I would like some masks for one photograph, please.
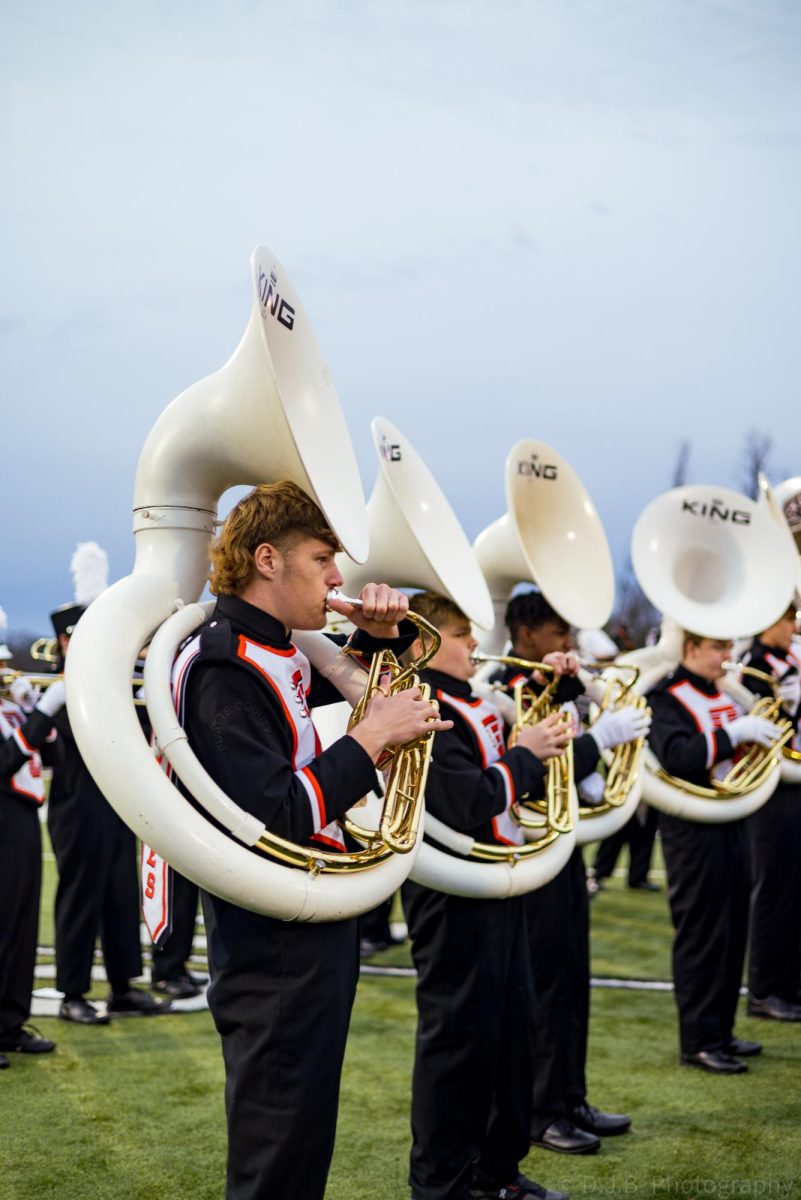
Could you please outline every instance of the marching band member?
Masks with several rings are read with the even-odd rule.
[[[784,1021],[801,1021],[801,877],[798,866],[801,855],[801,783],[782,781],[766,804],[748,818],[752,877],[750,919],[748,1015]],[[794,651],[796,612],[793,603],[776,623],[756,638],[747,657],[748,665],[775,677],[786,715],[793,721],[796,731],[793,747],[801,750],[798,728],[801,715],[801,660]],[[757,694],[773,696],[768,684],[745,674],[742,682]]]
[[[326,624],[326,594],[343,583],[334,559],[339,544],[319,509],[297,485],[286,481],[257,487],[232,510],[212,548],[211,590],[219,598],[212,616],[178,653],[174,675],[176,700],[191,747],[214,781],[275,833],[296,843],[345,848],[337,820],[375,785],[375,763],[386,746],[405,743],[427,731],[450,728],[416,689],[372,696],[364,720],[322,753],[307,702],[311,691],[315,706],[341,700],[341,695],[316,672],[291,642],[291,630],[319,630]],[[225,1065],[228,1132],[227,1200],[291,1197],[295,1200],[319,1200],[323,1196],[334,1143],[341,1069],[358,972],[358,922],[290,923],[257,914],[203,891],[211,980],[207,999],[221,1039]],[[410,642],[411,623],[401,623],[409,603],[404,595],[384,585],[367,584],[361,591],[361,610],[337,599],[330,604],[357,626],[352,645],[369,655],[386,644],[403,651]]]
[[[52,1051],[56,1043],[25,1027],[30,1011],[36,959],[42,866],[41,834],[38,809],[46,799],[41,765],[47,742],[53,742],[53,718],[66,701],[63,681],[54,682],[41,696],[22,676],[11,684],[11,699],[0,695],[0,1052],[0,1069],[10,1066],[5,1052],[40,1053]],[[0,664],[13,657],[7,646],[0,642]],[[0,609],[0,636],[5,625],[5,615]]]
[[[747,1071],[743,1057],[761,1052],[759,1043],[737,1039],[733,1031],[745,953],[748,910],[749,876],[747,833],[744,822],[702,823],[660,813],[660,832],[668,879],[668,897],[675,934],[673,945],[673,976],[679,1019],[680,1063],[715,1073],[734,1074]],[[709,786],[711,772],[725,773],[738,746],[749,741],[769,745],[779,732],[776,726],[759,716],[746,715],[718,686],[732,651],[732,641],[711,639],[685,631],[681,664],[647,694],[654,717],[648,742],[661,765],[670,774],[694,784]]]
[[[169,1001],[157,1001],[147,993],[131,986],[131,980],[140,976],[143,970],[139,929],[139,888],[135,837],[103,796],[80,755],[65,707],[55,720],[59,733],[59,758],[54,768],[48,806],[48,825],[59,875],[55,901],[56,987],[65,994],[58,1013],[61,1019],[81,1024],[102,1025],[109,1023],[109,1014],[156,1015],[170,1010]],[[105,552],[92,542],[78,545],[71,564],[75,583],[76,602],[62,606],[49,614],[59,647],[61,670],[68,651],[71,634],[86,606],[105,587],[107,567]],[[110,988],[105,1015],[85,998],[90,988],[96,941],[99,935]]]
[[[418,1022],[413,1080],[410,1182],[414,1200],[465,1200],[479,1198],[559,1200],[566,1194],[549,1190],[519,1174],[519,1164],[527,1155],[532,1048],[532,983],[527,951],[525,897],[485,900],[448,895],[406,880],[402,893],[417,974]],[[542,795],[546,770],[542,760],[563,751],[572,734],[554,717],[522,731],[518,745],[504,753],[504,726],[496,706],[473,695],[468,682],[476,670],[470,658],[477,645],[468,619],[450,598],[426,592],[413,597],[414,610],[438,628],[443,641],[422,675],[454,727],[435,740],[426,787],[426,804],[431,813],[455,829],[494,843],[523,840],[508,811],[516,798],[530,792]]]
[[[603,1112],[587,1101],[586,1069],[590,999],[589,905],[582,850],[578,845],[567,864],[551,882],[527,895],[529,949],[535,988],[535,1042],[534,1077],[529,1110],[531,1144],[562,1153],[587,1154],[598,1151],[601,1137],[624,1134],[632,1125],[628,1115]],[[579,664],[572,651],[571,629],[540,592],[530,591],[514,596],[507,605],[506,622],[512,644],[511,655],[533,661],[547,661],[564,673],[555,696],[569,702],[584,690],[574,676]],[[602,794],[603,781],[596,769],[601,751],[638,737],[647,729],[648,715],[627,707],[600,715],[591,732],[578,735],[573,743],[575,781],[585,804]],[[518,667],[505,667],[501,677],[503,684],[512,687],[521,673]]]

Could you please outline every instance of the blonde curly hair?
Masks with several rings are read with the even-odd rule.
[[[258,485],[231,510],[210,550],[209,586],[212,594],[240,594],[252,579],[254,572],[253,554],[259,545],[268,542],[284,553],[304,538],[317,538],[339,551],[341,547],[320,509],[300,487],[288,480]]]

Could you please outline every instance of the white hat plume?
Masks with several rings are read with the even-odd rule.
[[[73,578],[76,603],[87,606],[108,587],[108,571],[109,567],[107,554],[95,541],[78,543],[69,565]]]

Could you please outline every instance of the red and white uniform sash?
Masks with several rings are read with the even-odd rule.
[[[769,652],[765,653],[764,657],[777,680],[781,681],[793,668],[801,675],[801,659],[791,649],[784,658]],[[790,745],[793,750],[801,752],[801,731],[797,727]]]
[[[704,734],[707,744],[706,766],[714,778],[723,778],[731,767],[733,761],[729,759],[714,763],[717,753],[716,732],[745,712],[731,697],[719,691],[711,695],[701,691],[688,680],[684,680],[671,685],[668,689],[670,693],[692,717],[699,732]]]
[[[513,818],[512,814],[517,804],[516,790],[510,769],[499,759],[506,751],[503,720],[497,708],[489,700],[478,698],[468,701],[437,689],[437,700],[452,707],[461,716],[472,732],[480,753],[483,767],[497,770],[503,780],[506,803],[504,811],[491,819],[494,838],[501,844],[520,845],[524,843],[524,835],[520,826]]]
[[[25,712],[12,701],[0,698],[0,736],[4,739],[13,738],[26,760],[10,779],[9,784],[12,791],[32,800],[40,806],[44,801],[45,795],[41,756],[38,750],[30,745],[24,736]],[[52,730],[47,740],[53,740],[55,735]]]

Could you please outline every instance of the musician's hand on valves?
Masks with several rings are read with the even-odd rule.
[[[516,745],[524,747],[542,761],[564,754],[566,747],[573,738],[574,734],[571,723],[565,720],[564,713],[554,712],[536,724],[523,726],[518,733]]]
[[[348,732],[376,762],[386,747],[405,744],[431,732],[441,732],[453,728],[453,722],[439,718],[439,707],[436,701],[424,700],[420,688],[408,688],[389,695],[388,686],[376,691],[368,702],[363,719]]]
[[[788,714],[795,715],[801,703],[801,677],[794,670],[792,673],[784,676],[779,682],[776,687],[777,696],[781,699],[783,707]]]
[[[59,680],[46,688],[44,695],[37,701],[36,708],[47,716],[53,718],[64,705],[66,697],[64,680]]]
[[[745,715],[723,725],[734,747],[746,743],[756,743],[763,746],[769,746],[781,737],[781,729],[770,721],[763,717],[751,715]]]
[[[12,680],[9,690],[11,699],[16,704],[26,713],[30,713],[36,705],[41,695],[41,689],[31,684],[30,680],[23,675]]]
[[[612,748],[624,743],[636,740],[647,735],[651,724],[651,713],[649,709],[641,709],[631,704],[618,709],[611,709],[602,713],[588,730],[596,742],[600,751]]]

